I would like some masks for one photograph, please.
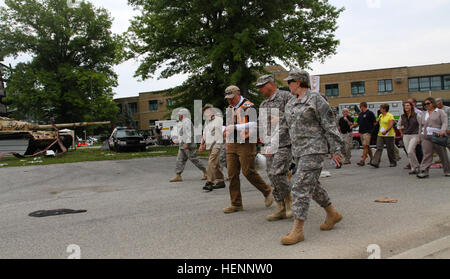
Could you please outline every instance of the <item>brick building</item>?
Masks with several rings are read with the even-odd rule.
[[[407,101],[408,98],[416,98],[419,102],[430,96],[436,98],[440,97],[450,102],[450,63],[420,66],[391,68],[320,75],[320,92],[326,95],[331,106],[337,106],[342,103],[358,103],[363,101],[370,102],[395,101]]]
[[[161,120],[170,119],[167,115],[169,111],[166,106],[171,104],[172,100],[166,96],[164,96],[165,91],[159,91],[157,92],[147,92],[139,93],[139,96],[133,97],[121,98],[115,99],[120,109],[120,113],[128,113],[132,118],[135,122],[136,127],[141,130],[148,130],[154,127],[156,121]]]

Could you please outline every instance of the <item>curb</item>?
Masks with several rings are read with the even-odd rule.
[[[389,259],[421,259],[439,252],[443,251],[447,249],[450,249],[450,235],[445,237],[429,243],[407,251],[398,255],[388,258]]]

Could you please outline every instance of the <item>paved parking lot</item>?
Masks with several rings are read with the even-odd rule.
[[[321,180],[344,219],[333,231],[323,232],[318,229],[325,216],[323,210],[315,204],[311,206],[308,220],[305,226],[305,242],[289,247],[280,246],[280,240],[291,228],[292,220],[269,223],[265,219],[276,207],[265,208],[261,194],[242,177],[244,211],[226,216],[221,210],[229,203],[228,188],[206,193],[202,192],[201,173],[189,161],[183,177],[185,182],[173,184],[167,181],[174,175],[175,157],[164,157],[117,161],[96,162],[0,169],[0,239],[0,258],[66,258],[72,254],[66,250],[71,243],[80,246],[82,258],[368,258],[371,254],[366,251],[370,244],[379,245],[382,258],[394,256],[450,235],[450,178],[442,176],[442,170],[431,170],[429,179],[419,180],[401,167],[407,164],[405,155],[397,168],[389,168],[385,153],[380,169],[350,165],[338,170],[327,167],[333,176]],[[29,213],[39,210],[60,208],[85,209],[87,213],[40,218],[28,217]],[[397,199],[398,204],[375,204],[374,200],[385,197]],[[443,246],[442,251],[421,257],[448,257]],[[361,151],[354,151],[354,164]],[[268,181],[265,172],[261,171],[262,177]]]

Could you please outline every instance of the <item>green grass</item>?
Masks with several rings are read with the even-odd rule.
[[[14,157],[4,157],[0,162],[0,168],[11,167],[15,167],[37,165],[41,165],[60,164],[80,162],[114,160],[126,160],[139,158],[163,156],[177,156],[178,152],[178,146],[171,146],[167,147],[149,147],[146,152],[124,152],[118,153],[107,150],[87,148],[79,148],[76,150],[71,150],[59,157],[46,157],[42,156],[30,158],[22,159]],[[197,155],[201,157],[208,156],[208,153],[205,151]]]

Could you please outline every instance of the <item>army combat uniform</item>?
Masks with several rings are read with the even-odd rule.
[[[177,175],[181,174],[184,170],[186,163],[188,159],[198,168],[204,173],[206,173],[206,168],[198,158],[196,154],[197,150],[197,146],[194,141],[193,126],[191,120],[185,115],[180,124],[178,132],[179,150],[176,165],[176,171],[175,169]],[[187,145],[188,149],[183,148]]]
[[[331,205],[327,191],[320,184],[319,179],[322,168],[322,164],[327,153],[336,155],[340,155],[340,149],[342,144],[342,140],[337,129],[333,113],[329,105],[321,95],[308,89],[302,99],[292,98],[286,106],[285,113],[292,145],[292,153],[297,167],[297,171],[293,178],[292,192],[293,198],[292,210],[296,219],[306,221],[311,198],[317,202],[320,206],[325,208]]]
[[[284,115],[285,107],[289,100],[293,98],[293,96],[290,92],[279,90],[277,90],[270,98],[263,101],[260,106],[261,109],[267,109],[267,113],[269,120],[267,123],[267,131],[263,128],[264,134],[263,140],[264,144],[264,152],[269,154],[272,156],[266,156],[267,172],[270,180],[274,188],[273,192],[274,198],[277,202],[283,201],[290,193],[290,187],[287,176],[292,159],[291,148],[291,141],[289,135],[288,126]],[[277,124],[279,125],[278,131],[272,131],[273,124],[270,109],[278,109],[279,113]],[[278,136],[277,149],[273,151],[271,151],[270,141],[273,140],[272,134]]]

